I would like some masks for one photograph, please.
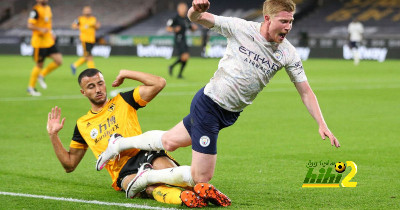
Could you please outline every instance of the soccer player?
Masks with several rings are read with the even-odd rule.
[[[351,48],[353,53],[354,65],[358,65],[360,60],[360,56],[358,51],[358,47],[360,44],[363,38],[364,29],[362,23],[355,19],[353,19],[348,26],[348,30],[350,43],[350,48]]]
[[[27,26],[32,32],[31,44],[34,49],[33,58],[36,64],[32,70],[29,82],[27,91],[30,95],[35,96],[39,96],[42,94],[35,89],[37,80],[38,80],[42,88],[45,89],[48,87],[44,80],[47,75],[57,68],[62,64],[62,55],[57,48],[55,44],[55,35],[52,30],[52,12],[47,0],[36,0],[37,4],[33,8],[33,9],[30,13],[28,21]],[[50,57],[54,60],[43,69],[44,62],[46,57]]]
[[[217,138],[220,130],[233,124],[238,118],[241,112],[250,104],[269,82],[278,71],[285,67],[286,72],[293,83],[306,107],[319,126],[319,133],[322,139],[329,137],[332,146],[340,147],[339,142],[329,129],[324,119],[316,97],[309,84],[300,58],[295,49],[286,38],[292,27],[295,10],[295,3],[291,0],[265,0],[263,7],[264,22],[260,23],[248,21],[237,18],[219,16],[206,12],[209,8],[210,4],[208,0],[193,0],[192,6],[188,12],[188,16],[191,21],[199,24],[219,33],[229,39],[225,54],[219,63],[217,71],[206,86],[199,91],[193,98],[189,114],[171,130],[165,132],[157,131],[149,131],[139,136],[122,138],[109,144],[107,149],[98,160],[97,165],[102,164],[120,152],[132,148],[173,151],[180,147],[192,146],[192,160],[190,169],[182,170],[183,174],[191,177],[195,183],[209,182],[213,176],[217,157]],[[145,187],[149,179],[153,179],[156,174],[157,170],[148,170],[135,180],[131,188],[134,192],[139,191]],[[159,177],[160,181],[166,177]],[[195,193],[200,192],[195,188]]]
[[[82,11],[82,15],[77,18],[71,25],[72,29],[80,29],[80,40],[82,45],[83,51],[83,57],[81,57],[70,66],[72,74],[75,75],[76,69],[84,63],[87,62],[87,68],[95,68],[95,66],[91,52],[91,51],[95,44],[96,40],[96,32],[100,27],[100,22],[96,18],[96,17],[92,15],[92,10],[90,6],[85,6]]]
[[[182,2],[177,5],[177,14],[174,18],[167,21],[167,31],[174,33],[174,49],[178,53],[178,58],[173,64],[169,66],[169,73],[172,77],[173,73],[173,68],[179,63],[181,63],[180,70],[179,75],[178,73],[178,78],[183,78],[183,72],[188,60],[190,56],[188,46],[186,42],[186,30],[189,29],[193,31],[197,30],[197,25],[191,23],[187,17],[187,12],[188,8],[186,3]]]
[[[78,82],[81,88],[81,93],[88,98],[92,108],[83,116],[78,119],[74,131],[70,145],[69,152],[64,148],[57,133],[64,127],[65,118],[61,119],[61,108],[54,107],[48,115],[47,130],[55,152],[57,157],[67,173],[74,171],[84,156],[89,147],[96,157],[107,148],[109,136],[113,133],[117,132],[125,136],[134,136],[142,133],[140,125],[138,120],[137,111],[145,106],[149,102],[162,90],[166,83],[163,78],[146,73],[126,70],[121,70],[112,86],[116,87],[122,84],[125,79],[131,79],[144,83],[130,91],[121,93],[109,100],[107,96],[106,84],[100,71],[96,69],[87,69],[80,74],[78,78]],[[116,190],[126,190],[129,183],[142,171],[153,166],[155,169],[174,168],[177,164],[174,159],[163,150],[154,152],[135,149],[131,149],[120,153],[119,157],[101,166],[106,168],[110,175],[112,180],[112,187]],[[170,187],[158,184],[147,188],[144,194],[154,198],[161,202],[176,204],[181,204],[180,194],[182,190],[175,187]],[[187,186],[184,180],[171,183],[180,186]],[[178,171],[190,166],[184,166],[178,169]],[[117,139],[121,137],[113,135]]]

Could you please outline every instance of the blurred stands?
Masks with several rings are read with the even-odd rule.
[[[324,1],[318,1],[321,3],[316,10],[309,15],[295,22],[295,26],[292,32],[301,31],[307,31],[311,36],[338,37],[347,37],[347,27],[353,18],[362,22],[365,28],[365,36],[372,38],[399,36],[400,28],[400,0],[346,0],[326,0]]]
[[[366,30],[365,37],[400,37],[400,0],[294,0],[297,5],[297,10],[293,29],[288,38],[296,37],[303,33],[308,33],[309,37],[319,37],[342,38],[347,37],[347,25],[353,18],[357,18],[363,23]],[[117,1],[105,0],[70,0],[66,1],[58,0],[49,0],[53,13],[53,26],[58,36],[78,36],[78,31],[70,30],[70,25],[75,18],[81,14],[82,7],[86,5],[92,6],[94,14],[102,24],[102,29],[98,32],[98,36],[113,34],[138,36],[149,35],[171,35],[165,31],[166,21],[176,14],[176,6],[181,0],[158,1],[154,0],[121,0]],[[17,37],[30,36],[31,32],[25,27],[29,12],[34,4],[35,0],[8,0],[1,3],[0,8],[1,13],[0,20],[0,36]],[[262,7],[264,0],[211,0],[210,12],[218,15],[238,17],[259,22],[263,22]],[[191,5],[191,0],[182,0]],[[190,35],[200,35],[200,30],[195,33]]]
[[[104,0],[87,0],[83,1],[79,0],[70,0],[66,1],[58,0],[50,0],[49,3],[52,9],[53,15],[53,27],[58,35],[76,35],[79,33],[70,29],[71,24],[81,13],[83,7],[87,5],[91,6],[93,13],[98,19],[101,22],[102,26],[98,34],[105,34],[126,26],[131,24],[150,15],[155,5],[156,0],[120,0],[116,1]],[[26,28],[27,19],[32,7],[35,3],[35,1],[31,0],[26,3],[24,10],[14,15],[0,25],[0,30],[3,31],[2,35],[15,36],[23,36],[30,35],[31,31]],[[8,6],[14,2],[19,4],[27,0],[6,0]],[[4,7],[8,8],[3,5],[0,9]]]

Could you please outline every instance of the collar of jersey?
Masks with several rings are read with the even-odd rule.
[[[107,102],[105,106],[97,112],[94,112],[91,108],[90,111],[92,114],[97,114],[103,111],[104,109],[110,101],[112,99],[107,99]]]

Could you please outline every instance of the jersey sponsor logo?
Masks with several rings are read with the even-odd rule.
[[[207,136],[203,136],[199,139],[201,140],[199,141],[201,146],[204,147],[205,147],[209,146],[210,142],[210,138]]]
[[[303,62],[299,61],[294,64],[294,65],[296,68],[300,68],[303,69],[302,63]]]
[[[281,67],[277,64],[271,61],[267,58],[260,55],[250,50],[243,46],[240,46],[239,48],[239,52],[248,56],[246,58],[244,61],[252,65],[256,68],[262,70],[264,73],[269,74],[273,73],[274,71],[278,71]]]
[[[114,115],[109,118],[108,118],[103,122],[98,125],[98,134],[100,134],[98,137],[96,134],[96,137],[94,141],[96,144],[104,138],[106,137],[110,137],[113,133],[117,132],[117,129],[119,129],[119,126],[117,122],[116,123],[116,118]]]
[[[88,122],[86,128],[87,126],[87,128],[91,126],[91,124],[92,123]]]
[[[90,135],[92,139],[96,139],[97,135],[98,137],[99,131],[95,128],[93,128],[90,133]]]

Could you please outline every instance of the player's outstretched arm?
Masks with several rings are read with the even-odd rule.
[[[28,29],[29,29],[33,31],[38,31],[43,34],[47,33],[49,30],[46,28],[44,28],[38,27],[31,23],[28,23],[27,25]]]
[[[330,139],[332,147],[334,144],[336,147],[340,147],[340,143],[329,129],[324,119],[318,103],[317,99],[308,82],[309,81],[305,81],[303,82],[295,83],[296,88],[300,95],[302,100],[309,112],[312,116],[317,122],[319,126],[319,133],[324,141],[327,136]]]
[[[71,25],[71,29],[77,30],[78,28],[79,30],[78,20],[77,19],[73,21]]]
[[[166,80],[164,78],[154,75],[142,72],[136,71],[125,70],[121,70],[116,79],[111,86],[116,87],[120,86],[123,82],[125,78],[126,78],[138,81],[144,84],[144,85],[140,87],[139,92],[142,99],[148,102],[149,102],[164,88],[166,84]]]
[[[189,20],[193,22],[201,25],[207,28],[211,28],[213,27],[215,23],[214,17],[211,13],[205,12],[209,9],[210,5],[210,4],[208,0],[193,0],[192,5],[192,6],[188,11],[188,16]]]
[[[101,23],[98,21],[97,20],[94,26],[97,31],[101,26]]]
[[[77,166],[85,154],[86,150],[80,149],[70,148],[70,151],[68,151],[64,148],[58,135],[58,132],[64,127],[65,118],[61,119],[61,109],[56,106],[51,111],[48,115],[47,130],[55,152],[57,157],[67,173],[72,172]]]

